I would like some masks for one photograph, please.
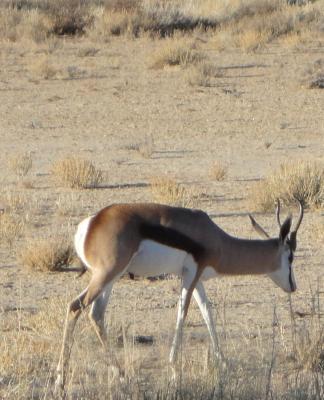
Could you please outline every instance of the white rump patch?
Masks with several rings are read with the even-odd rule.
[[[85,265],[87,268],[91,269],[90,265],[87,261],[85,257],[84,250],[84,245],[86,236],[88,232],[90,222],[93,217],[94,216],[91,216],[85,219],[78,225],[76,233],[74,237],[74,243],[76,251],[81,260]]]

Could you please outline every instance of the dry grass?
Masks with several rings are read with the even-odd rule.
[[[309,26],[316,22],[319,17],[318,10],[306,7],[301,9],[298,7],[290,7],[280,1],[272,3],[278,7],[267,9],[263,12],[259,12],[252,17],[249,16],[242,18],[238,24],[232,27],[236,44],[243,49],[247,51],[254,51],[268,43],[273,41],[278,38],[290,36],[293,34],[300,34],[294,39],[298,38],[302,41],[300,32],[305,31],[309,31]],[[263,2],[268,6],[270,2]]]
[[[194,45],[185,39],[174,40],[172,39],[167,39],[162,45],[151,57],[150,66],[157,69],[162,68],[165,66],[180,66],[184,67],[201,62],[205,57],[203,53],[195,49]]]
[[[130,14],[124,10],[115,10],[99,9],[95,14],[94,22],[92,27],[89,27],[88,32],[87,32],[90,38],[95,41],[100,41],[107,42],[111,36],[119,36],[130,32],[132,24],[131,22],[132,18]]]
[[[0,201],[4,208],[4,211],[8,213],[15,213],[13,214],[25,213],[28,205],[30,202],[27,197],[26,194],[19,191],[15,191],[7,189],[0,192]]]
[[[276,199],[280,198],[286,205],[291,205],[296,203],[296,199],[302,202],[305,206],[312,207],[320,207],[324,205],[324,169],[322,165],[312,162],[299,162],[297,163],[290,163],[284,164],[276,171],[271,174],[264,180],[255,185],[250,195],[250,202],[254,207],[263,211],[269,211],[273,209]]]
[[[73,188],[81,189],[90,188],[94,188],[98,187],[103,180],[103,172],[97,169],[92,162],[80,158],[75,156],[72,156],[55,162],[52,168],[52,173],[55,179],[61,184],[66,187]]]
[[[123,340],[122,344],[118,344],[114,335],[120,323],[119,309],[110,312],[110,349],[115,353],[126,373],[126,382],[112,379],[109,368],[109,361],[95,340],[95,335],[87,319],[81,317],[78,323],[74,346],[71,356],[71,370],[68,376],[66,394],[67,398],[84,399],[112,398],[121,399],[185,399],[189,400],[218,399],[232,399],[251,400],[271,398],[279,399],[320,400],[323,395],[323,328],[321,324],[319,294],[317,290],[307,301],[315,305],[313,316],[302,320],[296,316],[294,306],[291,305],[291,322],[289,327],[277,316],[275,303],[272,331],[269,335],[264,333],[262,326],[256,337],[251,338],[248,324],[242,325],[239,348],[232,344],[230,336],[222,339],[227,365],[221,368],[211,362],[209,368],[205,343],[199,343],[199,352],[194,345],[189,352],[181,348],[181,358],[177,366],[178,378],[173,383],[167,366],[168,340],[161,339],[151,347],[135,345],[133,334],[128,332],[141,332],[142,327],[135,320],[122,323]],[[0,348],[2,359],[0,366],[1,381],[0,394],[2,398],[7,398],[13,390],[18,399],[41,398],[53,398],[55,371],[62,334],[62,330],[66,307],[66,299],[56,298],[49,301],[44,301],[41,310],[31,315],[19,308],[4,320],[0,318],[0,328],[3,333]],[[154,375],[147,372],[148,362],[152,357],[159,373]],[[253,348],[253,356],[247,352],[249,347]],[[291,338],[291,342],[287,344],[287,337]],[[227,306],[221,302],[220,308]],[[183,343],[187,350],[189,344]]]
[[[307,4],[303,6],[288,6],[285,0],[262,0],[258,1],[252,0],[251,1],[231,2],[227,9],[222,10],[219,21],[220,25],[212,39],[215,48],[222,50],[233,47],[238,47],[247,52],[255,51],[263,47],[267,44],[281,38],[284,43],[297,46],[322,35],[318,29],[319,21],[323,20],[321,6]]]
[[[40,271],[61,271],[67,268],[71,264],[74,257],[74,252],[68,240],[63,238],[56,238],[38,239],[28,239],[18,256],[18,260],[20,264],[33,270]]]
[[[21,217],[3,212],[0,215],[0,243],[4,243],[12,247],[13,243],[22,235],[25,227],[25,222]]]
[[[154,201],[160,203],[176,206],[190,208],[194,208],[198,206],[199,201],[201,194],[197,189],[192,187],[188,189],[186,186],[177,182],[173,179],[169,178],[165,176],[156,177],[151,180],[151,191]]]
[[[20,10],[16,8],[0,8],[0,39],[8,40],[14,42],[24,39],[24,40],[29,39],[37,43],[43,42],[49,35],[49,33],[52,28],[51,22],[49,18],[42,14],[37,9],[31,10]]]
[[[135,37],[147,32],[154,36],[167,37],[171,36],[178,32],[191,32],[195,30],[204,30],[214,31],[218,37],[218,42],[222,32],[227,32],[226,39],[219,47],[228,47],[234,44],[248,51],[254,50],[265,44],[279,37],[296,33],[294,40],[304,37],[302,32],[306,30],[315,32],[319,35],[318,22],[322,20],[320,2],[301,6],[288,6],[286,0],[264,0],[224,1],[214,2],[209,0],[193,1],[176,0],[172,1],[147,0],[137,1],[107,1],[103,3],[99,1],[73,0],[67,2],[63,0],[47,0],[43,2],[35,1],[29,2],[30,7],[0,7],[0,38],[15,41],[28,38],[37,42],[42,42],[51,36],[74,35],[80,35],[86,33],[95,41],[108,41],[109,37],[126,34]],[[315,37],[314,33],[308,37]]]
[[[226,166],[222,163],[218,161],[216,161],[211,165],[210,169],[209,174],[211,178],[216,180],[217,181],[223,181],[225,180],[228,173],[228,167]]]
[[[30,171],[33,163],[31,154],[29,153],[23,153],[25,154],[20,154],[10,157],[8,161],[8,166],[17,177],[22,178],[26,176]]]
[[[60,194],[57,199],[55,203],[56,207],[56,212],[59,216],[66,217],[70,217],[77,214],[78,209],[77,205],[79,200],[74,193],[68,193],[64,194]]]

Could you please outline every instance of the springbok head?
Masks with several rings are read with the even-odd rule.
[[[280,216],[280,201],[277,199],[276,217],[279,227],[278,251],[277,256],[278,261],[277,268],[272,272],[268,273],[268,276],[280,287],[285,291],[289,293],[296,291],[296,284],[292,267],[294,256],[297,246],[297,233],[303,218],[303,207],[300,201],[298,201],[299,205],[299,216],[295,228],[291,232],[292,219],[291,215],[287,217],[285,221],[281,225]],[[255,220],[250,214],[249,216],[253,227],[258,233],[260,235],[268,239],[271,237],[268,234]]]

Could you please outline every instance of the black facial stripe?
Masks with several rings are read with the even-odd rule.
[[[289,263],[292,264],[294,257],[293,252],[291,251],[288,258]]]
[[[289,281],[290,287],[293,292],[294,288],[294,287],[292,279],[292,264],[294,257],[293,251],[290,248],[290,253],[288,257],[289,265]]]
[[[293,291],[294,289],[292,278],[292,268],[290,264],[289,269],[289,282],[291,290]]]

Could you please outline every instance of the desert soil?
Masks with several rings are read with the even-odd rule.
[[[217,51],[198,34],[193,39],[222,73],[211,87],[190,86],[186,78],[187,71],[180,67],[150,68],[152,55],[161,45],[161,40],[117,38],[105,44],[92,43],[84,39],[63,40],[55,51],[49,54],[46,45],[14,44],[2,45],[0,56],[0,147],[1,190],[24,194],[27,198],[28,220],[26,233],[12,249],[1,243],[0,252],[0,317],[3,323],[18,309],[25,314],[37,314],[44,306],[44,299],[51,301],[59,298],[66,302],[86,286],[89,276],[74,281],[75,273],[46,273],[30,271],[18,262],[16,255],[26,238],[68,233],[71,238],[78,222],[106,205],[116,202],[140,202],[153,201],[149,185],[151,178],[166,175],[200,191],[198,207],[207,211],[216,223],[233,235],[255,238],[256,234],[249,225],[248,213],[255,211],[248,195],[253,185],[285,161],[313,160],[324,162],[324,91],[311,90],[303,85],[309,66],[324,56],[322,46],[318,45],[295,48],[274,44],[255,53],[245,53],[238,50]],[[262,328],[267,336],[272,330],[273,304],[277,303],[277,314],[288,327],[290,323],[288,297],[266,277],[247,277],[209,281],[206,286],[222,334],[225,319],[228,338],[238,347],[243,335],[246,339],[245,346],[254,348],[253,340]],[[133,324],[135,333],[171,338],[174,330],[179,282],[175,279],[155,282],[122,280],[115,285],[110,307],[113,320]],[[323,210],[307,211],[299,235],[299,246],[295,261],[295,272],[298,290],[292,297],[294,308],[300,312],[311,313],[313,293],[319,288],[320,302],[324,303],[323,234],[313,234],[324,219]],[[91,160],[105,172],[105,179],[100,188],[93,190],[70,190],[58,186],[50,173],[53,162],[71,154]],[[30,189],[22,187],[8,165],[8,158],[23,152],[31,152],[33,160]],[[209,340],[196,305],[192,305],[188,321],[191,344],[198,349]],[[53,79],[44,80],[36,66],[45,57],[60,71]],[[208,174],[213,161],[219,161],[229,167],[225,181],[217,182]],[[274,214],[257,213],[256,217],[274,237],[278,232]],[[135,147],[145,141],[148,135],[154,138],[154,151],[150,157],[143,157]],[[94,47],[99,51],[92,57],[79,57],[79,48]],[[62,199],[68,203],[69,215],[60,215],[57,203]],[[223,312],[217,304],[226,305],[226,318]],[[67,72],[78,71],[73,77]]]

